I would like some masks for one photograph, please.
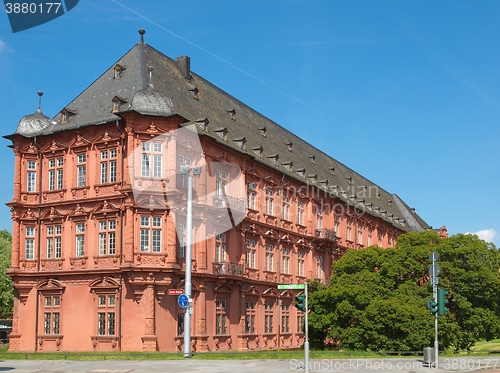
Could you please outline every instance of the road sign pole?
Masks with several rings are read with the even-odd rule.
[[[187,199],[186,234],[185,270],[185,294],[190,300],[191,296],[191,256],[192,234],[192,190],[193,176],[190,168],[188,169],[187,180],[187,190],[188,194]],[[191,310],[192,304],[188,303],[184,310],[184,347],[183,345],[184,358],[192,358],[191,349]]]
[[[309,373],[309,351],[308,330],[308,289],[307,280],[305,283],[305,314],[305,332],[304,353],[304,365],[305,373]]]
[[[432,265],[429,271],[432,277],[432,280],[434,301],[437,305],[438,301],[438,277],[440,269],[436,262],[439,256],[435,251],[431,254],[430,258],[432,261]],[[435,358],[434,360],[435,366],[434,366],[437,370],[439,367],[439,353],[438,330],[438,312],[434,313],[435,321],[434,319],[435,333],[434,350]]]

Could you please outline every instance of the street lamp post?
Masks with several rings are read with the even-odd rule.
[[[191,283],[192,261],[191,255],[192,239],[192,193],[193,175],[197,176],[201,175],[201,167],[194,167],[191,174],[191,168],[184,166],[180,166],[180,173],[187,176],[187,205],[186,228],[186,240],[185,263],[185,294],[188,298],[189,301],[184,311],[184,346],[183,348],[184,358],[192,358],[191,347],[191,324],[192,304],[191,299],[192,287]]]

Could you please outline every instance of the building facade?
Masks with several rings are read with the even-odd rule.
[[[10,349],[14,351],[99,351],[106,350],[183,351],[183,310],[168,290],[183,289],[185,273],[185,212],[179,210],[176,223],[171,201],[182,200],[187,182],[178,167],[197,163],[190,143],[168,144],[168,135],[182,127],[195,126],[206,162],[213,165],[209,175],[195,180],[195,186],[216,195],[194,201],[203,212],[219,206],[215,214],[193,216],[193,233],[202,231],[214,216],[230,207],[244,212],[244,219],[230,229],[194,242],[192,249],[193,290],[192,351],[298,348],[303,344],[303,314],[292,305],[297,292],[278,290],[277,284],[299,284],[315,278],[325,282],[331,274],[331,265],[348,249],[359,249],[372,245],[393,246],[398,236],[408,231],[431,228],[396,195],[392,195],[190,71],[189,56],[172,60],[145,43],[141,32],[141,41],[51,120],[39,110],[22,118],[15,133],[9,136],[15,156],[14,196],[10,203],[13,222],[12,264],[9,272],[16,286]],[[231,163],[241,170],[240,198],[230,200],[226,192],[233,172],[224,168]],[[136,194],[137,189],[148,183],[157,186]]]

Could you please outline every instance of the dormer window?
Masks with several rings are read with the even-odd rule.
[[[263,152],[263,148],[261,145],[260,147],[254,148],[251,150],[255,153],[260,157],[262,157]]]
[[[282,164],[289,172],[293,172],[293,162],[289,161],[291,162],[282,163]]]
[[[336,174],[335,173],[335,167],[330,167],[329,169],[332,175]]]
[[[323,185],[326,189],[327,188],[329,184],[329,180],[327,179],[325,180],[319,181],[319,183]]]
[[[122,74],[125,69],[126,68],[118,64],[114,66],[114,78],[118,78],[121,77]]]
[[[240,148],[244,150],[246,146],[246,142],[247,142],[246,138],[242,137],[244,138],[234,139],[234,141]]]
[[[290,142],[286,144],[288,148],[289,151],[292,151],[293,144],[294,143]]]
[[[262,136],[266,137],[267,135],[267,131],[266,127],[262,127],[264,128],[259,128],[259,132],[260,132]]]
[[[268,158],[276,165],[278,162],[279,157],[278,154],[274,154],[274,155],[267,156],[267,158]]]
[[[121,111],[122,109],[122,105],[126,103],[127,102],[123,99],[117,96],[115,96],[112,101],[113,101],[113,107],[112,111],[115,112]]]
[[[232,120],[235,120],[236,118],[236,111],[237,110],[233,109],[229,111],[228,112]]]
[[[194,87],[196,88],[190,90],[190,92],[192,92],[194,99],[197,100],[199,99],[199,92],[198,88]]]
[[[315,175],[309,175],[308,178],[311,182],[315,183],[317,179],[317,175],[313,174]]]
[[[75,115],[76,113],[76,112],[67,108],[66,108],[61,111],[61,124],[67,123],[71,117]]]
[[[351,183],[352,185],[352,178],[353,177],[350,176],[346,177],[346,178],[350,185]]]
[[[196,119],[196,123],[202,130],[207,131],[209,122],[208,118],[202,118],[197,120]]]
[[[227,136],[228,130],[224,127],[225,128],[221,128],[214,131],[220,138],[227,141]]]
[[[305,175],[306,170],[303,168],[296,171],[296,172],[299,176],[304,177]]]
[[[312,164],[315,164],[316,157],[313,155],[308,158],[311,160]]]

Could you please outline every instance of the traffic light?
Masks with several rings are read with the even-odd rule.
[[[428,299],[428,306],[427,306],[430,311],[430,314],[433,315],[437,313],[438,311],[438,303],[435,302],[434,299]]]
[[[305,312],[306,310],[305,299],[305,295],[303,294],[295,297],[295,307],[299,310]]]
[[[449,301],[445,299],[445,296],[449,294],[450,293],[446,291],[443,289],[439,289],[438,287],[438,315],[444,315],[449,309],[445,307],[446,303],[447,305]]]

